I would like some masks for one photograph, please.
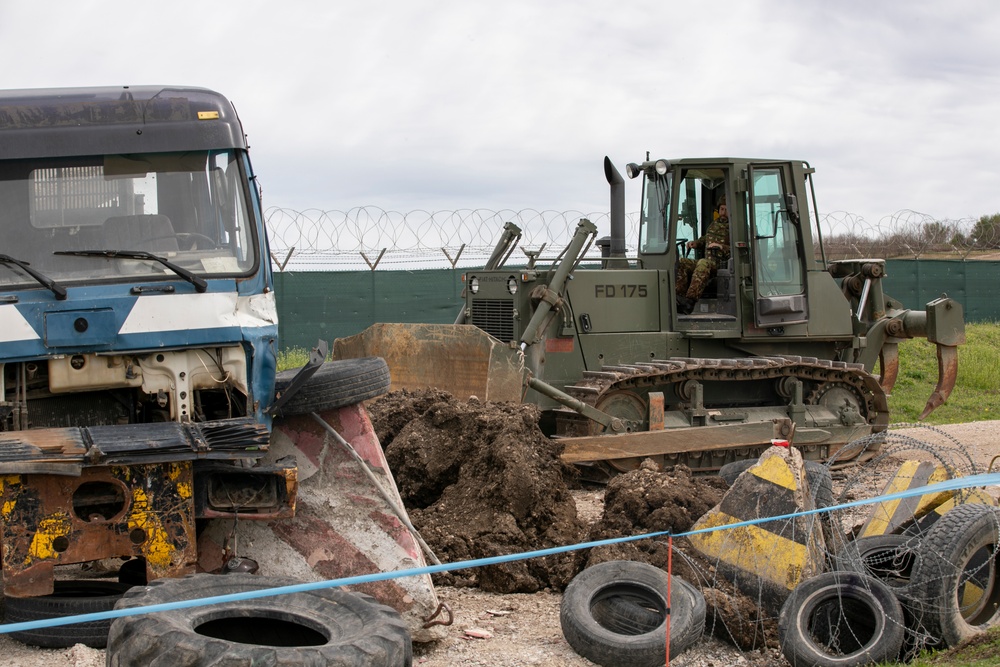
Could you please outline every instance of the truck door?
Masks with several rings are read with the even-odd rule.
[[[801,231],[796,198],[789,190],[791,172],[789,164],[770,164],[750,165],[748,171],[750,188],[749,207],[750,233],[753,267],[754,309],[756,325],[761,328],[773,328],[806,322],[808,315]]]

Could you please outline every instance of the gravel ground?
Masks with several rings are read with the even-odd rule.
[[[514,667],[525,665],[576,667],[594,664],[575,654],[563,638],[559,623],[560,594],[547,590],[533,594],[487,594],[476,589],[439,587],[439,595],[454,611],[455,619],[445,639],[430,645],[417,645],[413,664],[429,667],[475,666]],[[0,667],[97,667],[105,665],[105,652],[78,645],[68,649],[40,649],[24,646],[5,636],[0,636]],[[787,665],[782,657],[774,652],[743,653],[715,639],[704,640],[671,663],[680,667],[711,667],[727,665],[744,665],[758,667]],[[995,455],[1000,455],[1000,420],[953,425],[941,427],[940,431],[961,443],[974,461],[985,469]],[[602,510],[600,492],[574,492],[581,518],[588,522],[596,520]],[[926,442],[949,442],[946,437],[926,429],[911,429],[899,433]],[[988,490],[994,497],[998,493],[996,488]]]

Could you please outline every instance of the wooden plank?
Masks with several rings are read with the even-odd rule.
[[[781,437],[781,427],[788,424],[789,420],[770,421],[697,427],[670,428],[660,431],[648,431],[617,435],[588,436],[559,439],[558,442],[564,446],[562,460],[569,463],[580,463],[590,461],[641,457],[697,451],[707,451],[742,446],[769,445],[772,439]]]

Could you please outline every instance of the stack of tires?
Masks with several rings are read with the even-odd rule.
[[[783,653],[793,666],[813,665],[846,667],[896,660],[920,645],[954,646],[1000,623],[1000,510],[987,504],[960,505],[943,515],[923,534],[882,535],[854,540],[834,554],[831,571],[802,582],[784,604],[779,620],[779,634]]]

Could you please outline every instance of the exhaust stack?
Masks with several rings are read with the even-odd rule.
[[[606,268],[629,268],[625,250],[625,191],[624,180],[607,155],[604,159],[605,176],[610,186],[611,197],[610,202],[610,251],[605,264]]]

